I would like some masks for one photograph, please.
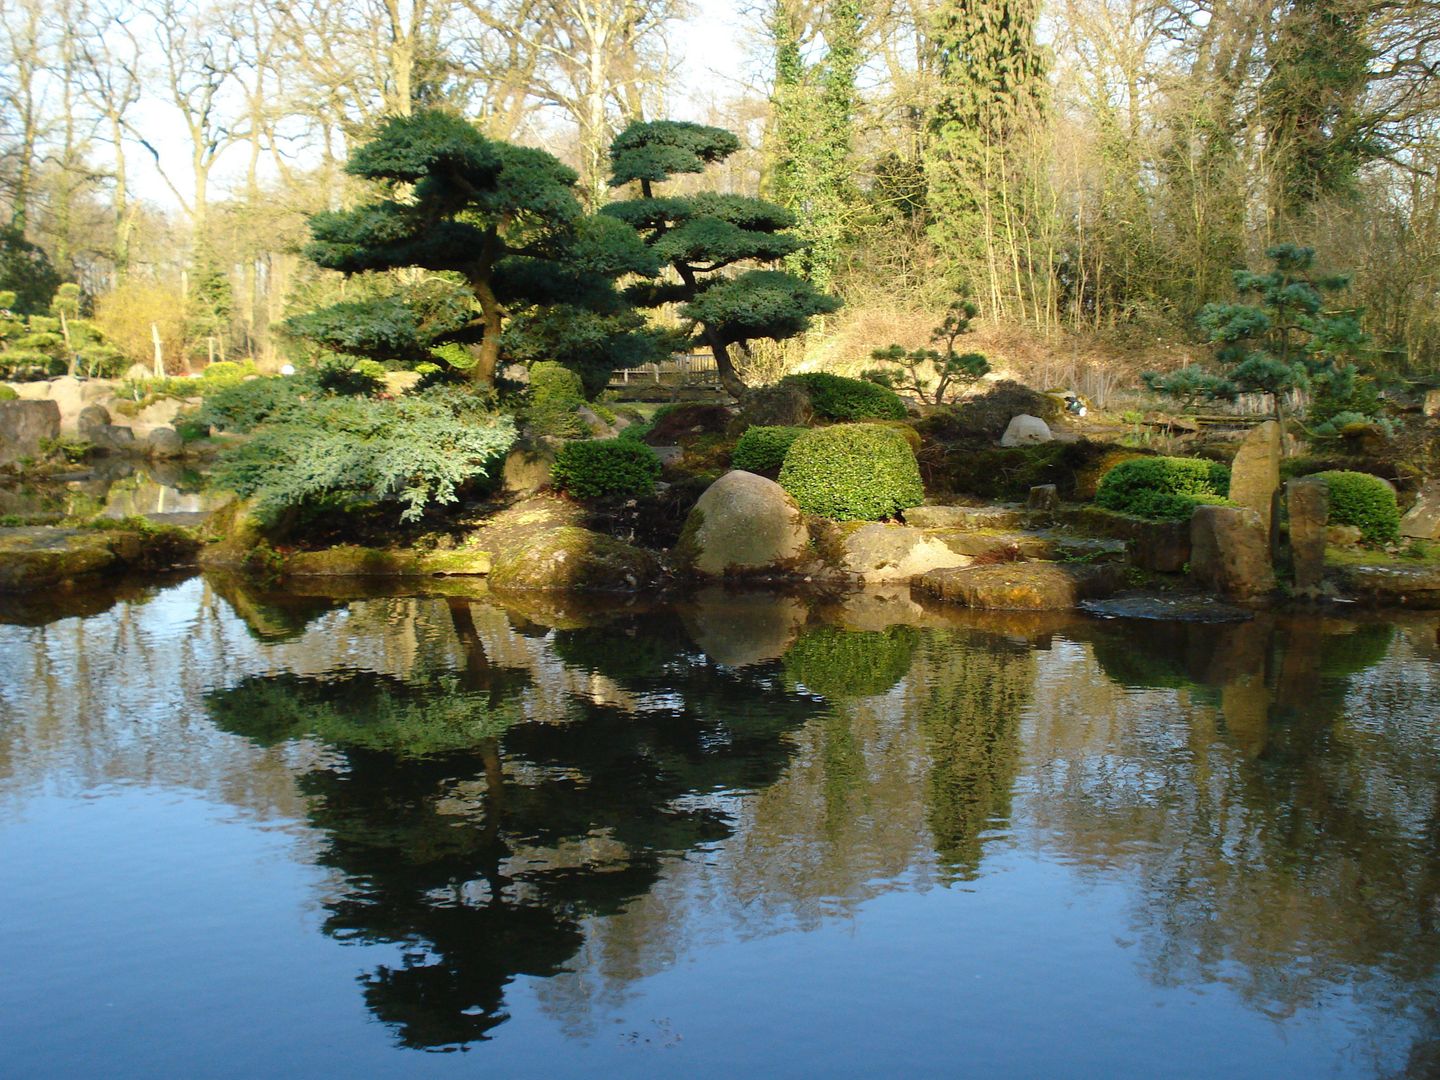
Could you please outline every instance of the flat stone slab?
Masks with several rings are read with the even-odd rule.
[[[941,599],[974,608],[1016,610],[1060,610],[1074,608],[1083,600],[1105,597],[1116,591],[1123,581],[1122,569],[1112,564],[1062,564],[1042,562],[1017,562],[930,571],[917,579],[914,586],[923,592]]]
[[[1413,567],[1382,565],[1352,565],[1330,568],[1330,575],[1344,596],[1369,604],[1433,609],[1440,608],[1440,565],[1429,564]]]
[[[927,506],[914,507],[904,510],[902,515],[906,524],[913,527],[931,529],[978,530],[996,530],[1015,529],[1023,526],[1027,517],[1027,511],[1016,507],[996,506],[969,507],[965,506]]]
[[[1253,612],[1218,600],[1212,597],[1192,597],[1135,596],[1096,600],[1082,600],[1079,605],[1080,610],[1098,618],[1110,620],[1119,619],[1216,624],[1250,621],[1255,617]]]
[[[110,530],[69,529],[39,526],[0,529],[0,592],[30,592],[64,583],[85,576],[105,571],[125,559],[138,556],[140,540],[137,534]]]

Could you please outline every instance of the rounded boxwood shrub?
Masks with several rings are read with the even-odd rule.
[[[1198,458],[1164,457],[1143,457],[1122,461],[1109,470],[1100,480],[1095,502],[1104,508],[1149,518],[1181,520],[1187,518],[1197,505],[1225,503],[1229,487],[1229,469],[1220,463]]]
[[[797,438],[807,430],[803,427],[783,426],[753,426],[746,429],[737,442],[732,455],[732,466],[737,469],[764,474],[775,473],[780,469],[791,446]]]
[[[639,442],[617,439],[571,442],[561,448],[551,469],[551,481],[558,487],[580,498],[592,498],[606,496],[642,496],[650,494],[661,473],[661,461],[652,449]]]
[[[13,388],[4,385],[0,385],[0,401],[18,400],[19,395]]]
[[[1351,525],[1359,528],[1364,540],[1371,543],[1385,543],[1398,541],[1400,516],[1395,494],[1389,485],[1379,478],[1366,473],[1336,470],[1317,473],[1316,477],[1324,481],[1329,489],[1330,501],[1329,519],[1332,524]]]
[[[882,420],[903,420],[906,415],[905,405],[894,391],[870,382],[824,373],[806,373],[786,377],[781,383],[803,387],[808,394],[815,415],[831,420],[850,421],[873,419]]]
[[[924,502],[924,491],[914,453],[901,433],[881,425],[853,424],[808,430],[796,438],[787,454],[778,481],[794,497],[803,511],[839,520],[878,520]]]
[[[582,379],[574,371],[554,361],[539,361],[529,367],[529,400],[524,417],[538,434],[565,437],[576,437],[586,434],[586,426],[576,410],[585,403]]]

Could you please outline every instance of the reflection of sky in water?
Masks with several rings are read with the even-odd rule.
[[[1433,618],[1408,618],[1393,634],[1300,620],[1164,631],[1063,619],[1032,625],[975,617],[921,630],[847,635],[787,608],[778,645],[712,663],[690,640],[724,635],[704,611],[627,613],[598,631],[512,620],[491,603],[466,604],[474,636],[445,599],[334,600],[259,596],[196,578],[87,618],[0,629],[0,1045],[16,1075],[402,1075],[478,1069],[498,1075],[1014,1075],[1199,1076],[1428,1075],[1435,1065],[1440,899],[1440,669]],[[512,709],[519,722],[499,739],[457,754],[448,724]],[[407,758],[393,742],[418,731],[438,756]],[[326,698],[337,671],[362,673],[345,699]],[[416,1054],[402,1044],[470,1050],[467,1055]]]

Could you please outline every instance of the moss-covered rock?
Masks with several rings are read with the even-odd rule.
[[[492,588],[503,590],[633,591],[658,584],[663,576],[663,568],[654,554],[606,535],[582,528],[567,525],[544,533],[522,548],[512,548],[496,554],[490,574]]]
[[[283,556],[282,571],[286,577],[372,576],[486,575],[491,571],[492,561],[491,552],[470,547],[447,550],[386,549],[349,545],[340,545],[316,551],[296,552]]]
[[[102,574],[118,572],[127,568],[145,571],[159,570],[190,560],[199,544],[188,531],[176,528],[151,528],[146,522],[106,523],[106,527],[61,528],[37,526],[0,529],[0,592],[31,592],[47,588],[66,586]]]

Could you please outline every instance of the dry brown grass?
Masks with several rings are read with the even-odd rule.
[[[1102,334],[1093,332],[1064,331],[1046,335],[1031,329],[976,319],[971,332],[958,343],[961,349],[986,354],[997,377],[1013,378],[1039,389],[1064,387],[1075,390],[1102,408],[1140,388],[1141,370],[1170,370],[1203,358],[1206,350],[1187,342],[1134,332]],[[793,361],[795,370],[821,370],[854,376],[872,365],[870,351],[895,343],[908,349],[929,346],[931,332],[944,316],[942,312],[873,304],[846,307],[809,333],[802,356]]]

